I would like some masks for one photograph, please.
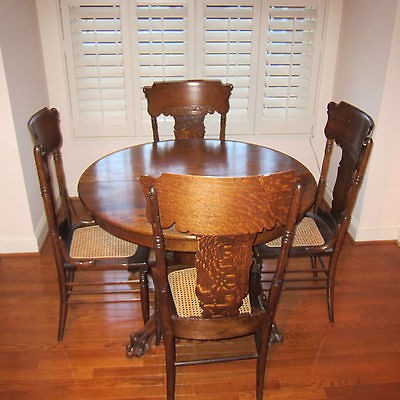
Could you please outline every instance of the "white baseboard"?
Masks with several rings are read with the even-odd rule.
[[[44,211],[35,229],[35,235],[37,239],[38,246],[39,250],[43,245],[48,233],[48,228],[47,221]]]
[[[397,234],[399,227],[397,226],[381,226],[362,228],[364,227],[356,227],[351,223],[348,231],[351,236],[355,242],[383,241],[389,241],[396,240]]]
[[[21,253],[38,253],[46,238],[48,230],[46,218],[44,212],[35,230],[33,235],[26,236],[10,237],[4,238],[0,238],[0,253],[4,254]]]
[[[37,241],[35,236],[29,237],[23,237],[5,238],[7,239],[0,238],[0,253],[4,254],[11,253],[37,253],[39,250]]]

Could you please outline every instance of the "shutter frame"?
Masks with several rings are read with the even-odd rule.
[[[128,71],[131,69],[129,51],[129,44],[124,42],[127,35],[124,17],[127,13],[125,0],[85,0],[84,2],[76,0],[61,1],[61,11],[63,26],[67,69],[74,136],[78,138],[89,137],[108,137],[131,136],[134,130],[133,123],[133,116],[130,112],[133,103],[132,95],[128,89],[132,82],[132,78]]]
[[[99,137],[138,136],[144,132],[151,132],[150,120],[142,88],[160,80],[197,79],[217,79],[234,84],[227,121],[227,135],[300,134],[311,134],[317,87],[318,66],[321,48],[325,0],[181,0],[80,0],[60,1],[65,44],[71,107],[75,137]],[[161,134],[172,138],[173,124],[171,118],[166,117],[160,124]],[[218,131],[218,118],[206,118],[206,132]],[[84,19],[97,11],[98,20]],[[82,2],[86,7],[78,8]]]
[[[324,1],[318,0],[308,0],[304,1],[292,0],[269,0],[263,11],[263,19],[267,24],[267,28],[264,34],[264,40],[260,39],[260,46],[264,41],[265,47],[259,52],[265,56],[260,57],[259,74],[265,76],[263,93],[258,96],[257,113],[260,117],[257,122],[256,130],[262,134],[279,133],[296,134],[311,134],[316,96],[318,71],[320,58],[324,11]]]

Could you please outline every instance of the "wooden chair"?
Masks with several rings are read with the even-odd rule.
[[[80,217],[73,204],[67,190],[61,152],[62,138],[59,122],[59,112],[55,109],[43,108],[31,117],[28,124],[34,144],[33,151],[53,250],[58,276],[60,302],[58,336],[58,340],[62,340],[66,323],[68,304],[72,302],[72,297],[80,302],[107,301],[111,299],[118,301],[142,301],[141,307],[143,320],[147,322],[149,311],[149,306],[147,280],[147,265],[148,249],[120,239],[108,233],[102,229],[91,220],[85,220]],[[105,270],[126,270],[127,280],[104,280]],[[85,280],[74,279],[79,271],[79,275],[86,271],[90,272],[95,270],[104,271],[100,280],[87,279],[88,273]],[[102,285],[108,286],[101,290]],[[56,204],[60,204],[59,211]],[[139,275],[137,279],[134,274]]]
[[[372,138],[374,122],[366,113],[345,102],[336,103],[332,102],[328,104],[328,120],[325,128],[326,144],[324,157],[315,202],[312,209],[300,223],[297,227],[293,246],[290,252],[290,257],[311,257],[311,269],[297,268],[292,270],[289,264],[284,280],[284,289],[298,290],[319,289],[326,289],[329,319],[333,324],[334,320],[334,293],[336,269],[343,244],[350,222],[352,213],[363,178],[373,143]],[[265,259],[276,257],[279,253],[279,239],[262,246],[259,250],[261,255]],[[331,205],[326,205],[328,172],[337,170]],[[330,162],[335,143],[341,151],[341,158],[337,157],[337,163]]]
[[[225,178],[164,174],[157,178],[146,176],[140,178],[147,201],[147,216],[152,225],[156,260],[153,270],[158,312],[161,319],[161,328],[166,357],[167,399],[174,400],[176,366],[189,364],[218,362],[257,357],[257,400],[262,399],[269,338],[281,291],[281,284],[296,219],[298,215],[301,191],[297,175],[291,171],[271,175],[236,178]],[[207,358],[200,360],[178,360],[176,353],[176,339],[217,340],[242,337],[248,335],[255,335],[255,353],[224,358]],[[279,259],[276,264],[273,284],[268,296],[263,293],[259,280],[258,264],[253,262],[253,243],[258,232],[275,228],[277,223],[286,226]],[[163,232],[174,225],[175,230],[197,235],[198,245],[194,265],[187,268],[168,266]]]
[[[151,117],[154,143],[159,141],[159,136],[157,118],[162,114],[166,116],[172,116],[175,122],[174,133],[176,139],[199,138],[204,138],[205,132],[204,120],[206,115],[216,112],[220,114],[220,129],[219,136],[220,140],[225,140],[226,116],[229,109],[229,98],[234,85],[230,84],[224,84],[220,81],[204,80],[189,80],[185,81],[156,82],[151,86],[147,86],[143,88],[144,93],[148,103],[148,111]]]

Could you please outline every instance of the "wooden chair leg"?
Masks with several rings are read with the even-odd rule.
[[[313,274],[313,277],[316,278],[318,277],[318,272],[316,271],[317,267],[317,257],[313,256],[310,257],[311,262],[311,266]]]
[[[334,291],[336,280],[335,276],[336,274],[336,269],[339,257],[339,252],[334,252],[330,258],[329,260],[328,271],[328,284],[327,293],[328,309],[329,321],[334,324]]]
[[[328,281],[327,294],[327,298],[328,314],[330,323],[334,323],[334,297],[335,275],[335,265],[332,265],[332,260],[331,258],[329,265]]]
[[[149,320],[149,299],[148,278],[148,274],[147,269],[146,267],[142,267],[139,271],[140,289],[141,303],[141,307],[142,317],[144,324]]]
[[[328,314],[330,323],[334,323],[334,313],[333,294],[334,290],[333,286],[329,286],[327,290],[327,298]]]
[[[175,400],[175,392],[176,370],[176,364],[175,366],[176,358],[176,352],[175,339],[172,335],[164,333],[163,338],[166,357],[166,366],[167,388],[167,400]]]
[[[66,322],[68,308],[68,304],[66,299],[65,296],[61,295],[60,296],[59,316],[58,335],[58,341],[62,341],[64,333]]]
[[[267,356],[269,345],[269,337],[272,329],[263,329],[258,340],[257,353],[258,354],[256,368],[256,400],[263,400],[263,394],[265,382],[265,372],[266,368]]]

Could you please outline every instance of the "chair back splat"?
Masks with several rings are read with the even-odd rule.
[[[293,236],[294,225],[299,212],[301,189],[298,176],[292,170],[265,176],[226,178],[165,174],[157,178],[146,176],[141,177],[141,182],[147,201],[147,217],[152,225],[156,260],[153,272],[157,303],[166,355],[167,399],[172,400],[175,394],[175,368],[179,365],[216,362],[247,358],[257,358],[257,400],[262,399],[269,338],[280,295],[282,279],[286,264],[288,252]],[[234,355],[227,358],[213,356],[198,360],[181,360],[176,353],[176,339],[215,340],[241,337],[254,334],[256,352],[249,355]],[[278,225],[286,228],[281,253],[276,265],[271,291],[266,296],[261,287],[260,272],[253,253],[253,244],[258,232],[274,229]],[[170,229],[191,234],[198,238],[194,266],[175,266],[167,265],[168,240],[165,242],[165,231]]]
[[[309,257],[311,261],[311,268],[290,267],[295,263],[291,261],[285,275],[284,288],[293,290],[326,289],[329,320],[334,323],[334,291],[336,270],[339,257],[350,223],[352,214],[367,165],[373,144],[372,135],[374,123],[371,117],[359,109],[345,102],[336,103],[332,102],[327,106],[328,118],[325,128],[326,144],[316,197],[313,208],[300,223],[296,229],[293,247],[290,252],[290,257]],[[278,239],[260,247],[259,251],[264,259],[276,258],[280,244]],[[333,185],[331,205],[326,204],[328,196],[328,175],[336,171],[336,179]],[[335,146],[341,153],[341,157],[331,157]]]
[[[76,302],[141,301],[141,308],[143,319],[147,322],[149,311],[147,281],[147,265],[148,249],[123,240],[106,232],[97,225],[88,216],[89,212],[79,213],[68,193],[65,176],[61,151],[62,143],[62,136],[60,128],[59,114],[56,109],[43,108],[32,116],[28,123],[34,146],[33,150],[48,227],[58,275],[59,292],[60,302],[58,336],[58,341],[63,339],[67,315],[68,305],[76,299]],[[123,279],[106,278],[107,270],[113,271],[118,270],[125,270],[121,273],[127,276]],[[80,275],[86,271],[92,272],[96,270],[102,271],[91,280],[85,278],[80,280]],[[99,290],[102,285],[105,289]],[[85,208],[81,205],[80,210]]]
[[[148,112],[151,117],[154,143],[159,141],[159,135],[157,118],[161,115],[173,117],[175,122],[174,129],[175,139],[204,138],[205,132],[205,127],[204,122],[206,114],[212,114],[216,112],[220,114],[220,125],[219,140],[225,140],[226,116],[229,109],[229,99],[233,86],[230,84],[224,84],[220,81],[206,80],[189,80],[185,81],[174,81],[156,82],[151,86],[147,86],[143,88],[144,93],[148,103]]]

